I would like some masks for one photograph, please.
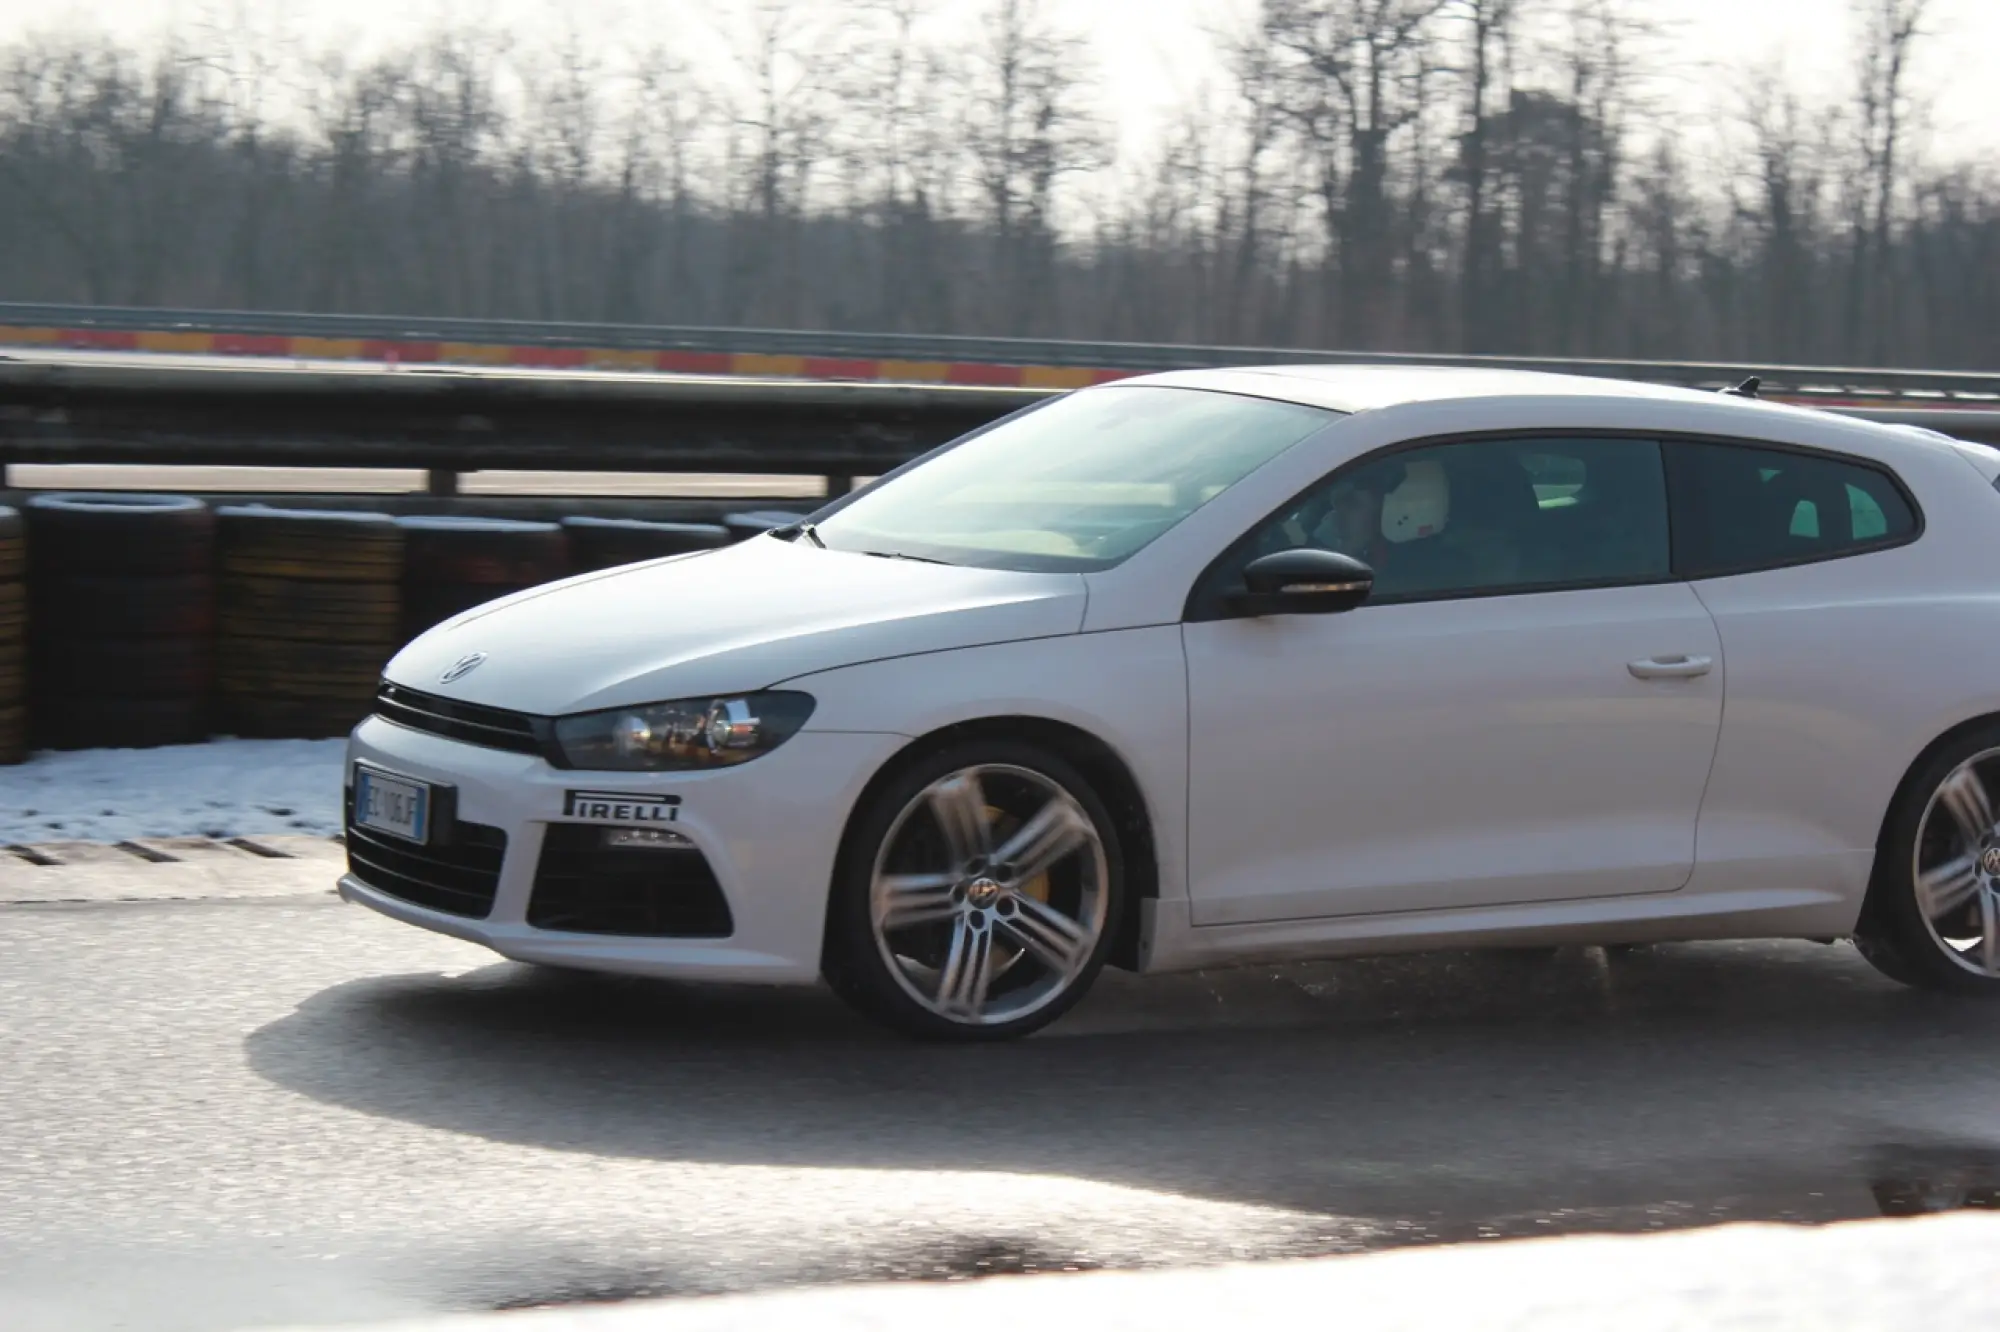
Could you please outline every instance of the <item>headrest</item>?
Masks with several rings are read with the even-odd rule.
[[[1398,544],[1433,535],[1442,530],[1449,517],[1450,506],[1449,483],[1443,465],[1435,460],[1417,460],[1406,464],[1403,481],[1385,496],[1382,511],[1383,536],[1389,541]]]

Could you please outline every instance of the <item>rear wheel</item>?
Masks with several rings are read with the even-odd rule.
[[[1859,950],[1880,971],[1903,984],[1958,993],[2000,996],[2000,726],[1987,726],[1947,744],[1921,768],[1892,814],[1856,939]]]
[[[1110,812],[1085,778],[1059,757],[1031,745],[984,740],[957,747],[914,763],[886,784],[862,811],[837,875],[828,920],[827,977],[838,993],[868,1016],[913,1035],[970,1041],[1014,1038],[1051,1023],[1081,998],[1102,968],[1122,906],[1123,863]]]

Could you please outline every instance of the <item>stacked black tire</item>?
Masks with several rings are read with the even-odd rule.
[[[397,521],[384,514],[277,509],[251,506],[217,510],[220,552],[218,656],[221,728],[241,737],[317,739],[345,735],[370,711],[383,667],[401,645],[404,538]]]
[[[0,764],[17,764],[25,760],[28,750],[26,710],[27,672],[26,644],[27,602],[25,580],[26,558],[25,528],[19,513],[12,508],[0,507]]]
[[[729,529],[720,525],[659,522],[631,519],[610,519],[580,516],[565,518],[562,524],[568,535],[572,571],[582,573],[617,567],[724,546],[733,540]]]
[[[447,619],[492,600],[568,576],[571,569],[568,537],[562,524],[475,517],[415,516],[397,519],[406,540],[403,632],[406,642]]]
[[[25,506],[27,545],[32,554],[27,615],[35,627],[28,653],[30,739],[38,749],[139,748],[200,742],[208,738],[213,678],[215,515],[201,500],[171,495],[58,493],[33,497]]]

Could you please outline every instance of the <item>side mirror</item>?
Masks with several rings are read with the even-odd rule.
[[[1374,573],[1368,565],[1350,556],[1314,548],[1300,548],[1268,554],[1251,562],[1244,570],[1245,591],[1230,598],[1230,608],[1244,615],[1321,614],[1349,611],[1363,603],[1373,591]]]

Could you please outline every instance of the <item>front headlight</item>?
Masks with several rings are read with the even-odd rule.
[[[603,771],[652,771],[713,769],[741,764],[769,752],[800,731],[814,708],[814,699],[800,692],[770,691],[746,695],[690,699],[642,705],[557,718],[554,728],[556,742],[566,762],[575,769]]]

